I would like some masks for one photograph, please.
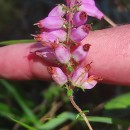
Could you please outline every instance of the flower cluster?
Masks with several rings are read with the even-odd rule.
[[[81,44],[81,42],[89,33],[91,29],[91,25],[89,24],[85,24],[87,21],[89,16],[94,17],[100,20],[104,17],[104,15],[96,6],[94,0],[65,0],[66,4],[67,5],[61,4],[60,4],[53,8],[50,12],[47,17],[41,20],[37,23],[34,25],[37,25],[41,30],[41,34],[38,34],[34,36],[35,40],[39,41],[43,46],[43,48],[44,49],[35,51],[36,55],[41,57],[48,62],[55,64],[55,66],[48,66],[48,70],[52,77],[55,82],[61,86],[66,85],[72,88],[77,87],[84,89],[90,89],[94,87],[99,79],[98,77],[94,76],[88,76],[88,73],[91,67],[90,64],[83,66],[80,65],[81,63],[86,57],[88,53],[89,49],[91,45],[87,43],[85,44]]]

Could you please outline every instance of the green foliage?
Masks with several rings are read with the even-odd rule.
[[[130,93],[125,93],[127,94],[123,94],[115,98],[114,98],[108,102],[106,103],[104,108],[107,110],[118,109],[127,109],[129,107],[130,109]]]
[[[4,41],[0,42],[0,45],[5,46],[3,45],[8,45],[21,43],[30,43],[35,41],[31,39],[32,40],[26,40],[28,39],[24,40],[16,40]]]

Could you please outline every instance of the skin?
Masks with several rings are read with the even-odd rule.
[[[103,77],[103,82],[105,82],[115,84],[126,85],[130,85],[130,29],[130,25],[122,25],[124,26],[120,26],[112,28],[104,29],[105,30],[92,31],[82,42],[83,44],[86,43],[92,44],[91,45],[88,55],[84,62],[85,64],[88,63],[93,62],[91,65],[92,67],[90,71],[90,74],[92,74]],[[30,43],[32,44],[23,44],[11,45],[3,47],[0,48],[0,77],[3,78],[17,80],[28,80],[35,79],[50,80],[51,78],[47,70],[45,61],[35,56],[30,54],[30,52],[35,50],[41,47],[41,46],[35,43]]]

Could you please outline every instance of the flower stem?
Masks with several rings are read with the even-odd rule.
[[[111,26],[116,27],[118,26],[109,18],[109,17],[105,15],[104,18]]]
[[[89,129],[89,130],[93,130],[93,129],[88,120],[85,114],[79,107],[75,102],[73,98],[73,96],[70,96],[69,98],[71,102],[74,107],[81,115],[87,125]]]

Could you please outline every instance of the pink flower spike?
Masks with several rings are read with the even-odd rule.
[[[80,5],[82,6],[79,7],[79,11],[84,11],[90,16],[95,17],[100,20],[104,17],[104,14],[94,5],[84,3]]]
[[[81,45],[76,49],[72,52],[72,56],[75,61],[78,62],[79,62],[85,59],[88,53],[89,49],[91,45],[89,44],[83,44],[85,45]]]
[[[76,12],[73,17],[73,23],[75,26],[79,26],[84,24],[87,20],[88,17],[86,12],[82,11],[80,12]]]
[[[81,88],[86,89],[92,89],[97,83],[97,78],[96,80],[95,76],[90,76],[81,86]]]
[[[77,28],[77,30],[75,27],[72,31],[71,36],[71,40],[75,42],[79,42],[83,40],[88,34],[90,30],[91,26],[88,24],[84,25],[82,25]]]
[[[52,77],[52,78],[55,82],[61,86],[63,86],[67,81],[67,77],[59,67],[48,67],[49,74],[50,72]]]
[[[95,1],[93,0],[78,0],[82,3],[85,3],[93,5],[95,5]]]
[[[60,44],[58,44],[55,48],[55,54],[58,61],[63,64],[67,64],[69,62],[70,58],[70,54],[67,48]]]
[[[42,32],[44,33],[39,34],[34,37],[36,40],[41,42],[43,44],[41,45],[47,46],[51,46],[52,43],[53,45],[53,43],[58,41],[58,38],[54,35],[47,32]]]
[[[66,12],[65,7],[66,9],[65,5],[58,5],[52,9],[48,15],[49,16],[58,16],[63,17],[64,16]]]
[[[65,22],[64,19],[58,16],[51,16],[47,17],[45,19],[41,20],[37,23],[39,28],[44,28],[52,30],[57,29],[58,29],[62,28]]]
[[[88,79],[88,71],[85,67],[81,67],[76,70],[74,72],[72,76],[72,80],[71,78],[72,81],[72,84],[75,86],[80,87],[82,83]]]
[[[64,42],[66,40],[67,36],[67,34],[64,30],[60,29],[59,30],[55,30],[50,32],[49,33],[57,37],[60,42]]]

